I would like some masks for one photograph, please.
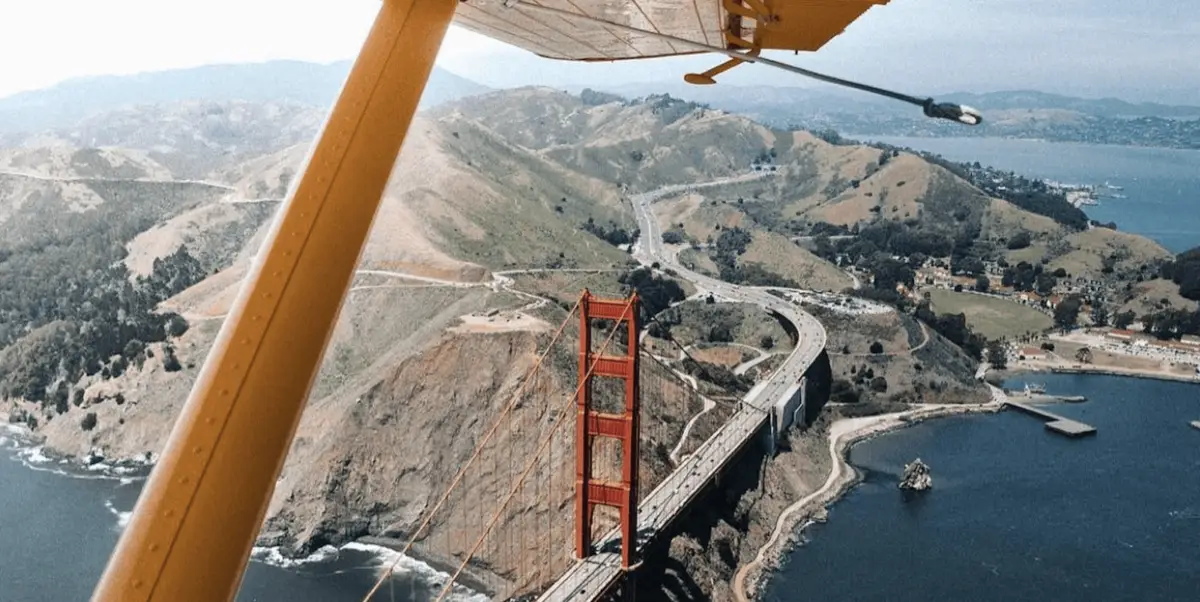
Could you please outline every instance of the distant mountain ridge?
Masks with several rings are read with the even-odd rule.
[[[1021,109],[1056,109],[1069,110],[1101,117],[1138,117],[1191,118],[1200,117],[1200,106],[1172,105],[1145,102],[1137,103],[1109,97],[1096,99],[1075,97],[1029,90],[1015,90],[986,93],[972,93],[958,92],[944,95],[946,99],[975,106],[987,107],[994,110]]]
[[[920,116],[919,109],[906,104],[860,92],[831,87],[759,86],[718,85],[701,87],[678,83],[647,82],[615,85],[596,85],[595,89],[631,97],[665,93],[686,100],[711,104],[716,108],[739,112],[744,112],[786,105],[793,111],[803,110],[818,113],[847,113],[868,111],[891,116]],[[1030,90],[1009,90],[983,93],[959,92],[931,95],[940,100],[947,100],[967,104],[983,110],[1053,109],[1077,112],[1099,117],[1115,117],[1200,118],[1200,106],[1159,104],[1146,102],[1136,103],[1114,98],[1083,98]],[[583,86],[565,86],[568,91],[579,92]]]
[[[107,112],[129,105],[145,105],[197,100],[216,101],[289,102],[322,107],[331,105],[351,67],[350,60],[326,64],[281,60],[260,63],[209,65],[200,67],[120,76],[104,76],[73,79],[45,89],[20,93],[0,99],[0,133],[31,132],[72,126],[91,115]],[[489,88],[435,67],[421,101],[421,106],[431,106],[466,96],[487,92]]]
[[[871,135],[934,137],[1009,137],[1042,139],[1052,141],[1190,149],[1200,148],[1200,106],[1135,103],[1113,98],[1088,99],[1034,91],[1007,91],[978,94],[965,92],[932,95],[940,101],[950,100],[975,107],[985,115],[983,125],[967,129],[958,124],[926,118],[919,107],[863,93],[835,88],[716,85],[700,87],[677,84],[645,83],[595,87],[602,91],[633,98],[666,92],[675,97],[746,116],[776,128],[840,132],[858,136]]]

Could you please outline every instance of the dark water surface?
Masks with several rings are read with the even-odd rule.
[[[1046,383],[1050,393],[1087,395],[1087,403],[1053,405],[1050,410],[1099,428],[1095,437],[1073,440],[1048,432],[1035,417],[1012,412],[934,420],[854,446],[849,460],[865,474],[865,481],[832,506],[828,523],[807,529],[807,543],[795,550],[767,588],[766,601],[828,600],[957,601],[1061,600],[1098,602],[1124,600],[1200,600],[1200,432],[1188,424],[1200,418],[1199,385],[1092,375],[1038,375],[1028,380]],[[896,488],[903,465],[918,456],[930,465],[935,487],[922,495],[906,496]]]
[[[1200,600],[1200,433],[1187,423],[1200,418],[1200,385],[1101,376],[1047,375],[1034,378],[1054,393],[1087,395],[1088,403],[1056,405],[1053,410],[1099,428],[1094,438],[1071,440],[1047,432],[1036,418],[1012,412],[936,420],[855,445],[850,460],[864,472],[867,480],[832,507],[828,523],[808,529],[809,543],[796,550],[768,588],[766,600],[914,600],[1082,600]],[[120,532],[121,512],[131,509],[141,483],[91,475],[64,475],[56,462],[42,460],[31,450],[13,448],[11,433],[0,432],[0,556],[0,602],[59,602],[87,600]],[[386,554],[370,549],[328,550],[326,559],[286,568],[255,562],[249,568],[239,601],[357,602],[370,587]],[[374,600],[427,600],[439,577],[426,566],[406,560],[393,588],[386,587]],[[918,455],[932,467],[934,490],[908,500],[895,488],[903,465]]]
[[[44,456],[36,449],[19,446],[14,432],[0,424],[0,602],[67,602],[88,600],[140,492],[141,480],[70,469]],[[355,546],[338,550],[329,547],[307,562],[287,562],[286,567],[251,561],[238,598],[239,602],[359,602],[375,582],[384,562],[391,563],[396,554],[371,546]],[[404,558],[392,580],[372,600],[405,602],[430,600],[444,582],[429,566]],[[271,555],[269,550],[255,550],[260,559]],[[470,596],[456,595],[452,600],[467,600]]]

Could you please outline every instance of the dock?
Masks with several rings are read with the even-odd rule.
[[[1068,396],[1058,395],[1032,394],[1025,397],[1027,403],[1080,403],[1088,401],[1086,396]]]
[[[1075,438],[1095,434],[1097,429],[1084,423],[1069,419],[1037,407],[1009,399],[1004,403],[1008,406],[1023,412],[1046,420],[1045,426],[1047,429],[1065,436]]]

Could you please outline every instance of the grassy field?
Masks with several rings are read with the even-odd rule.
[[[988,338],[1011,337],[1031,332],[1039,332],[1052,326],[1053,322],[1050,317],[1034,309],[1009,301],[986,296],[967,293],[957,293],[944,289],[933,289],[931,293],[933,310],[939,314],[947,313],[952,314],[962,313],[966,315],[968,323],[975,331]]]

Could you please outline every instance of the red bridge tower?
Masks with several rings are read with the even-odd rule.
[[[592,522],[594,507],[601,504],[619,509],[623,569],[629,569],[636,564],[639,437],[639,401],[640,395],[638,345],[640,331],[638,320],[638,297],[635,293],[626,299],[614,300],[595,298],[585,289],[580,300],[580,350],[579,377],[582,384],[579,388],[577,404],[576,459],[576,556],[581,559],[592,555]],[[592,455],[593,440],[596,436],[617,439],[622,443],[622,475],[620,482],[607,482],[593,478]],[[615,320],[614,328],[627,327],[626,352],[624,356],[592,354],[590,324],[593,319]],[[624,412],[619,414],[599,412],[591,408],[593,378],[598,376],[624,379]]]

